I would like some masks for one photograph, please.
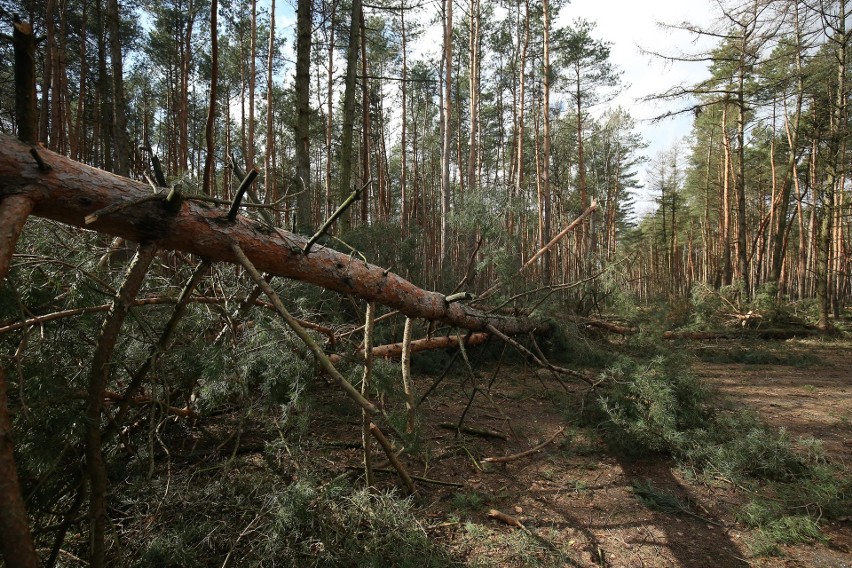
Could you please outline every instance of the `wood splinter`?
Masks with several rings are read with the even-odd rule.
[[[488,517],[498,520],[506,524],[520,529],[526,532],[529,532],[523,523],[517,518],[501,512],[495,509],[491,509],[488,513]]]
[[[453,303],[459,301],[472,301],[475,297],[474,295],[468,292],[460,292],[446,296],[445,295],[445,300],[448,304]]]

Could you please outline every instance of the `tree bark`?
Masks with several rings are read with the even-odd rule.
[[[443,95],[441,121],[441,178],[439,255],[440,259],[440,270],[443,271],[449,255],[448,232],[447,222],[450,208],[450,168],[451,124],[452,70],[453,16],[453,0],[444,0],[444,39],[443,52],[444,74]]]
[[[35,568],[38,563],[15,465],[11,418],[8,411],[6,396],[7,387],[5,370],[0,366],[0,552],[8,567]],[[11,196],[0,200],[0,288],[4,284],[16,243],[26,220],[33,206],[33,201],[24,196]]]
[[[38,139],[38,115],[36,109],[35,76],[35,39],[30,23],[18,21],[14,23],[13,33],[15,88],[16,131],[19,138],[27,142],[36,143]]]
[[[14,458],[11,423],[6,401],[6,383],[5,370],[0,366],[0,550],[6,565],[24,568],[37,568],[38,561],[19,484]]]
[[[361,0],[353,0],[352,5],[350,28],[347,52],[347,61],[343,108],[341,149],[340,150],[340,169],[338,186],[337,190],[339,198],[342,202],[349,194],[351,181],[355,102],[356,80],[358,58],[360,42],[360,22],[362,6]],[[350,216],[346,215],[340,221],[340,226],[345,232],[350,226]]]
[[[249,62],[248,95],[249,108],[248,121],[247,150],[245,167],[248,172],[255,166],[255,151],[256,145],[255,134],[256,130],[255,103],[257,44],[257,0],[251,0],[251,21],[250,44]]]
[[[266,136],[264,169],[265,203],[277,202],[277,194],[275,174],[275,142],[274,119],[274,79],[275,51],[275,0],[271,0],[270,6],[269,38],[267,64],[267,92],[266,96],[267,106]],[[280,226],[280,221],[275,224]]]
[[[405,20],[405,0],[403,0],[400,13],[401,44],[400,48],[402,68],[401,93],[401,107],[400,174],[399,180],[400,190],[400,213],[401,233],[403,238],[407,238],[409,229],[409,220],[410,212],[408,203],[407,180],[407,146],[406,141],[407,127],[406,123],[407,117],[407,82],[408,78],[407,61],[407,38]]]
[[[550,91],[551,85],[550,42],[550,9],[549,0],[544,0],[542,4],[543,10],[543,67],[542,71],[543,77],[543,101],[542,105],[543,129],[542,154],[541,185],[542,202],[540,206],[541,225],[544,235],[549,235],[551,231],[551,188],[550,179],[551,157]],[[550,250],[548,249],[543,258],[542,276],[545,283],[551,283],[551,267]]]
[[[108,484],[108,479],[102,446],[101,419],[104,397],[111,373],[112,357],[120,330],[140,289],[149,266],[156,254],[158,248],[153,243],[140,246],[126,273],[125,280],[114,299],[108,315],[103,324],[93,357],[90,381],[87,396],[85,442],[86,465],[90,486],[89,518],[91,547],[90,554],[90,567],[99,568],[106,565],[106,545],[105,536],[107,525],[106,495]]]
[[[219,55],[218,44],[218,0],[212,0],[211,5],[210,27],[211,41],[211,72],[208,111],[205,127],[205,135],[206,151],[202,191],[209,195],[214,195],[215,171],[215,126],[217,102]]]
[[[380,303],[410,317],[438,321],[465,329],[482,330],[492,326],[507,334],[547,331],[549,324],[527,318],[488,314],[459,302],[448,303],[443,294],[424,290],[390,271],[353,259],[348,255],[315,244],[307,256],[303,252],[307,239],[280,229],[273,229],[244,217],[238,217],[234,223],[227,220],[227,211],[189,199],[183,200],[176,209],[164,200],[146,201],[103,216],[87,226],[85,217],[117,203],[129,203],[150,196],[150,186],[84,165],[44,149],[39,150],[43,159],[52,169],[47,172],[41,171],[28,152],[32,147],[0,133],[0,198],[18,194],[28,196],[36,203],[32,214],[137,242],[156,242],[160,248],[184,251],[215,262],[238,262],[230,246],[236,242],[260,271],[294,279]]]
[[[126,119],[127,111],[124,91],[122,50],[120,32],[120,20],[118,0],[109,0],[107,7],[108,11],[110,44],[110,57],[112,69],[112,76],[113,98],[112,102],[113,132],[113,138],[115,145],[115,173],[124,176],[130,176],[130,143],[127,131],[127,124]]]

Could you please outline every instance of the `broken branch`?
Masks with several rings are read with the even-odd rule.
[[[485,458],[481,461],[492,463],[506,463],[518,460],[538,452],[548,445],[554,442],[564,432],[564,428],[560,428],[552,437],[534,447],[522,452],[502,457],[491,457]]]

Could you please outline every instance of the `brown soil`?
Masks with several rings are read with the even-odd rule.
[[[455,487],[418,482],[421,519],[430,535],[470,566],[737,567],[852,567],[852,522],[847,518],[822,524],[827,541],[781,547],[781,557],[753,558],[748,543],[754,534],[735,518],[737,509],[750,498],[747,492],[723,480],[696,480],[663,456],[632,460],[614,455],[592,431],[571,427],[581,387],[568,385],[569,395],[550,375],[521,367],[503,367],[494,379],[489,395],[478,393],[465,416],[465,426],[506,434],[507,440],[451,431],[438,424],[458,421],[465,409],[473,385],[469,374],[449,375],[421,407],[423,439],[421,449],[405,459],[412,474],[462,485]],[[787,428],[793,439],[802,437],[822,439],[830,461],[852,465],[852,348],[845,344],[790,341],[764,345],[759,349],[779,352],[784,364],[763,365],[696,363],[693,371],[723,393],[759,413],[770,425]],[[344,440],[356,445],[360,438],[359,414],[340,412],[340,396],[330,385],[320,396],[338,409],[336,424],[330,428],[327,415],[316,429],[331,450]],[[631,489],[634,483],[648,483],[688,504],[692,514],[674,514],[651,510],[642,504]],[[570,428],[538,453],[506,463],[487,463],[483,458],[506,456],[527,450],[549,439],[567,424]],[[333,449],[332,466],[341,472],[361,464],[359,449]],[[488,515],[492,509],[516,518],[524,527],[511,526]],[[475,380],[484,393],[494,375],[494,369],[484,369]],[[415,388],[422,394],[436,377],[420,376]],[[396,477],[387,473],[378,474],[382,487],[396,486]],[[733,344],[716,344],[711,349],[729,350]]]

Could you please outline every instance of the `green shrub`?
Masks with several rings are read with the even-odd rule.
[[[707,420],[707,411],[705,407],[707,392],[696,378],[688,372],[684,360],[671,356],[658,356],[648,363],[626,358],[602,373],[600,378],[608,385],[605,392],[597,400],[599,412],[605,419],[600,425],[608,442],[615,448],[628,454],[637,455],[649,452],[675,453],[682,444],[684,433],[702,426]]]
[[[584,337],[576,324],[569,322],[554,325],[554,330],[544,338],[538,340],[540,348],[552,363],[570,365],[574,367],[582,367],[601,368],[611,364],[613,357],[613,351],[608,346]]]
[[[810,438],[793,442],[785,429],[773,429],[764,424],[754,412],[746,412],[740,407],[711,409],[711,396],[686,369],[683,360],[673,357],[657,356],[649,362],[624,359],[601,374],[606,386],[597,403],[599,425],[612,448],[633,455],[658,452],[669,454],[690,470],[751,487],[757,495],[764,494],[774,496],[754,500],[740,510],[739,519],[756,530],[751,545],[754,555],[780,554],[779,545],[806,542],[821,538],[819,518],[842,515],[852,508],[852,482],[844,468],[828,463],[819,441]]]
[[[280,482],[264,473],[242,467],[227,479],[210,479],[207,484],[188,476],[172,478],[171,498],[146,514],[133,515],[123,535],[128,541],[125,551],[135,566],[199,566],[222,565],[225,558],[230,557],[232,565],[297,567],[312,566],[335,567],[440,567],[457,565],[453,558],[434,544],[414,516],[411,501],[389,493],[374,493],[337,484],[321,487],[305,478],[281,488]],[[147,508],[144,494],[135,502],[125,496],[124,508],[130,513]],[[155,492],[163,491],[162,483],[156,480],[149,489]]]

